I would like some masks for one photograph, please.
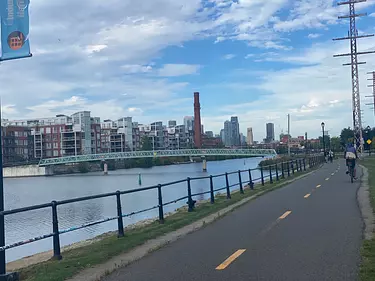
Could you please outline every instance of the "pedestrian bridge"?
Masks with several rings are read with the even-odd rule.
[[[112,153],[92,154],[72,156],[53,158],[41,159],[38,166],[47,166],[63,164],[76,163],[83,162],[100,161],[122,159],[147,158],[162,157],[191,156],[243,156],[255,157],[264,156],[276,156],[277,154],[274,149],[182,149],[178,150],[168,150],[146,151],[140,151],[122,152]]]

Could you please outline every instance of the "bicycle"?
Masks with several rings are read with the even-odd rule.
[[[354,172],[355,174],[354,165],[352,161],[351,162],[349,165],[349,175],[351,179],[351,183],[355,182],[354,181]]]

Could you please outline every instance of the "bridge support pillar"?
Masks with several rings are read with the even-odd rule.
[[[207,171],[207,160],[204,158],[202,164],[204,173],[205,172]]]
[[[104,170],[103,168],[104,172],[104,175],[108,175],[108,164],[105,162],[103,166],[104,166]]]

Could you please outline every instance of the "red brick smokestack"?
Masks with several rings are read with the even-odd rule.
[[[194,92],[194,139],[195,147],[200,148],[202,147],[202,141],[201,122],[200,111],[199,92]]]

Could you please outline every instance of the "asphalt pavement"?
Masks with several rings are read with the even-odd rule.
[[[309,175],[282,188],[261,196],[212,224],[150,254],[142,259],[116,271],[103,279],[105,281],[148,281],[152,280],[169,281],[215,281],[234,280],[238,281],[259,280],[294,281],[315,280],[357,280],[359,270],[363,225],[355,194],[360,184],[359,179],[352,184],[348,175],[345,174],[345,162],[340,160],[333,163],[327,163],[320,169]]]

